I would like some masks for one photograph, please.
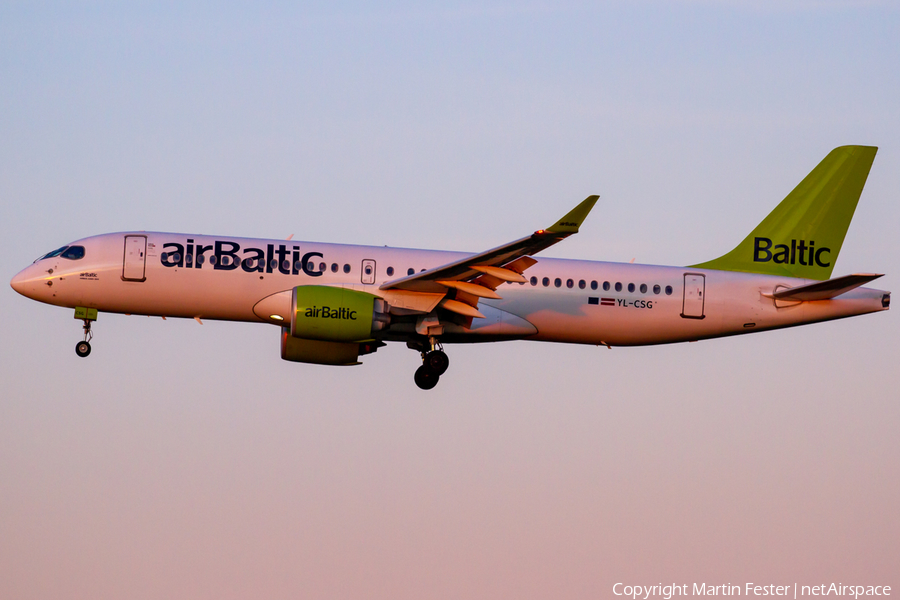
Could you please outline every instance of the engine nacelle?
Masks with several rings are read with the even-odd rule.
[[[282,359],[295,362],[330,365],[359,365],[358,359],[360,355],[373,353],[380,347],[385,346],[384,342],[378,341],[371,341],[359,343],[353,342],[334,342],[296,338],[290,335],[289,327],[282,327],[281,352]]]
[[[373,339],[375,333],[387,327],[390,322],[389,307],[384,300],[369,293],[335,287],[321,286],[297,286],[292,292],[290,335],[295,338],[328,342],[357,343]]]
[[[357,365],[360,351],[360,344],[353,342],[336,342],[295,338],[291,334],[288,327],[282,327],[281,356],[284,360],[299,362],[329,365]]]

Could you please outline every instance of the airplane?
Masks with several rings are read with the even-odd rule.
[[[103,312],[172,317],[265,323],[279,327],[283,360],[328,365],[353,365],[388,342],[402,342],[420,354],[423,363],[415,370],[414,382],[423,390],[433,389],[450,364],[443,344],[528,340],[614,347],[675,343],[757,332],[853,316],[890,309],[890,292],[860,287],[883,275],[860,273],[830,278],[877,150],[866,146],[842,146],[831,151],[740,244],[720,258],[684,267],[541,258],[534,256],[578,231],[599,196],[589,196],[554,224],[514,241],[477,254],[458,252],[141,231],[120,232],[83,238],[41,256],[12,279],[11,286],[23,296],[48,304],[70,308],[83,323],[84,339],[75,346],[78,357],[91,354],[91,323]]]

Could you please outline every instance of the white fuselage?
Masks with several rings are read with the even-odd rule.
[[[58,306],[95,308],[103,312],[257,322],[268,322],[253,311],[256,304],[271,295],[305,285],[341,286],[383,296],[378,287],[389,281],[465,258],[467,253],[306,242],[148,232],[125,232],[90,237],[73,243],[85,248],[84,257],[74,261],[60,256],[39,260],[18,274],[11,285],[30,298]],[[807,284],[810,280],[714,270],[559,259],[540,258],[525,273],[528,283],[505,283],[496,290],[502,299],[482,299],[478,304],[486,319],[474,319],[470,328],[450,327],[444,340],[456,342],[522,339],[617,346],[681,342],[779,328],[885,310],[889,297],[882,291],[860,287],[828,301],[778,302],[769,295],[776,289]],[[129,257],[125,237],[146,237],[146,255]],[[402,340],[415,330],[390,327],[383,338]]]

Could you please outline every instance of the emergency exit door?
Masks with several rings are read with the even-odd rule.
[[[705,276],[701,274],[684,274],[684,283],[683,308],[681,316],[687,318],[704,319],[705,291]]]
[[[376,273],[375,269],[376,265],[376,261],[371,259],[363,259],[361,267],[361,282],[364,284],[375,284]]]
[[[147,240],[146,236],[125,236],[125,243],[122,279],[128,281],[143,281],[147,278],[145,276],[146,258],[146,248]]]

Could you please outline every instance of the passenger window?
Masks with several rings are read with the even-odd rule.
[[[534,276],[533,275],[530,279],[530,282],[532,286],[536,286],[538,282],[538,278]]]
[[[646,284],[641,284],[640,287],[640,292],[643,294],[647,293],[648,288]]]
[[[348,274],[351,272],[351,268],[349,264],[345,264],[343,267],[343,272],[347,274]]]
[[[544,287],[548,287],[550,283],[550,281],[548,277],[544,277],[542,280],[542,284]]]
[[[387,275],[389,276],[393,276],[394,272],[394,268],[392,267],[388,267],[386,271]]]
[[[655,294],[660,294],[661,290],[661,289],[660,285],[656,284],[655,284],[653,288],[654,295]]]
[[[617,292],[621,292],[622,290],[622,283],[618,282],[616,282],[615,287],[615,291]]]
[[[337,263],[332,263],[331,267],[331,271],[334,273],[337,273],[339,268]]]
[[[217,258],[215,254],[214,254],[210,256],[208,260],[211,265],[215,265],[217,262]]]
[[[566,282],[566,286],[570,289],[574,287],[574,282],[572,279],[568,279]]]
[[[554,283],[555,287],[559,288],[562,284],[562,282],[560,278],[555,278]]]
[[[415,272],[413,268],[409,268],[407,271],[407,275],[409,276],[414,274]]]
[[[666,295],[670,295],[673,293],[673,289],[672,286],[666,286],[665,291]]]
[[[627,288],[630,293],[633,293],[635,290],[635,284],[631,283],[629,283]]]
[[[592,280],[590,286],[592,290],[597,290],[598,286],[598,282],[594,280]]]
[[[603,284],[603,290],[605,291],[609,291],[610,287],[610,283],[608,281],[604,281]]]
[[[293,265],[293,269],[298,272],[302,270],[302,264],[300,261],[296,261]],[[273,271],[275,267],[273,265]]]
[[[319,271],[324,272],[326,269],[326,265],[324,262],[319,264]]]
[[[579,289],[585,289],[586,285],[585,279],[584,281],[583,279],[579,281]]]

